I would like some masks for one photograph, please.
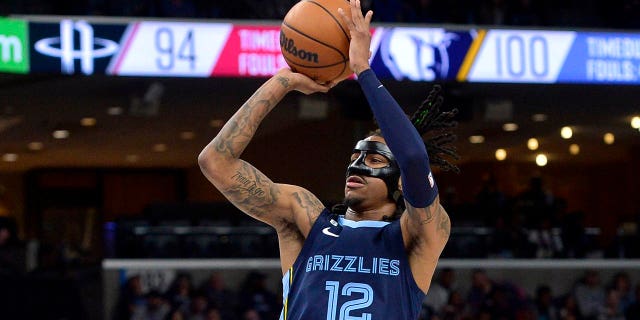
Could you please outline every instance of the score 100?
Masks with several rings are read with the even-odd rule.
[[[549,48],[547,39],[542,36],[536,36],[524,37],[517,35],[500,36],[498,35],[494,37],[495,44],[496,72],[497,76],[513,78],[518,78],[530,76],[537,78],[545,78],[549,73]]]

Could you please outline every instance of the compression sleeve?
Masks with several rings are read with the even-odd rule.
[[[401,171],[403,194],[404,198],[415,208],[423,208],[432,204],[438,193],[430,168],[428,155],[423,140],[407,116],[397,102],[380,82],[375,74],[371,69],[367,69],[358,75],[358,80],[367,99],[384,138],[397,161]]]

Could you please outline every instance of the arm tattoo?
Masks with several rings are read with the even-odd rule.
[[[279,76],[277,79],[284,88],[289,88],[289,79],[284,77]]]
[[[448,239],[450,235],[451,223],[448,214],[440,207],[438,211],[439,218],[438,220],[437,229],[436,229],[439,235],[444,239]]]
[[[243,161],[241,167],[231,176],[232,184],[221,191],[232,203],[245,212],[255,217],[259,217],[267,213],[272,205],[276,203],[280,191],[276,185],[262,173],[254,167]]]
[[[423,211],[424,213],[424,217],[421,216],[420,219],[420,224],[427,224],[433,221],[434,216],[432,210],[431,210],[428,208],[427,208]]]
[[[257,130],[259,124],[264,118],[273,108],[276,104],[277,100],[272,94],[260,88],[255,93],[238,111],[223,128],[221,133],[215,138],[215,148],[217,152],[225,154],[237,159],[244,150]]]
[[[302,207],[305,211],[309,221],[309,225],[312,226],[315,219],[320,212],[324,209],[324,205],[314,196],[308,192],[294,192],[292,195],[300,207]]]

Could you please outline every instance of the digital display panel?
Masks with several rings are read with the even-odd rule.
[[[27,29],[7,20],[0,20],[0,41],[2,56],[1,72],[30,72],[34,73],[93,74],[105,74],[117,76],[200,77],[269,77],[287,65],[280,51],[280,27],[275,25],[164,21],[136,21],[128,23],[97,23],[75,18],[49,22],[30,22]],[[391,79],[399,81],[440,81],[518,83],[640,84],[640,33],[587,32],[550,30],[476,29],[452,29],[402,26],[398,27],[379,26],[372,28],[371,66],[381,79]],[[29,43],[29,48],[18,50],[21,43]]]
[[[629,34],[534,30],[489,30],[474,61],[466,80],[473,82],[547,83],[640,84],[640,34]]]
[[[28,73],[30,69],[29,56],[29,42],[27,22],[22,20],[12,19],[0,18],[0,72],[17,73]]]

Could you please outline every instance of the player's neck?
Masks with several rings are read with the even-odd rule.
[[[375,221],[382,221],[384,216],[392,216],[395,210],[395,204],[391,203],[387,203],[379,207],[371,208],[357,208],[348,207],[345,215],[345,219],[356,221],[362,221],[366,220]]]

